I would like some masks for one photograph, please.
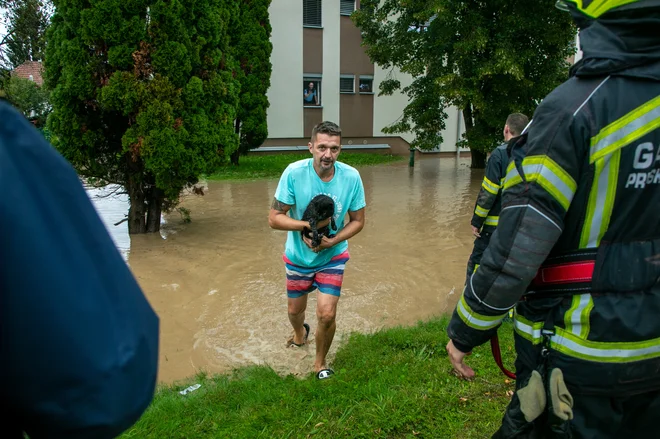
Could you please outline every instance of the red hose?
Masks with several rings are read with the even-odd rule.
[[[494,359],[496,363],[505,376],[515,380],[516,378],[516,374],[512,372],[505,368],[502,361],[501,352],[499,343],[499,339],[497,333],[490,339],[491,351]]]

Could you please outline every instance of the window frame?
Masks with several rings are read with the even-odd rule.
[[[308,28],[321,29],[323,28],[323,13],[322,0],[307,0],[303,0],[303,23],[302,23],[304,28]],[[316,2],[318,1],[319,13],[319,24],[306,24],[305,21],[305,4],[308,2]]]
[[[353,11],[354,13],[357,7],[356,2],[357,4],[356,0],[353,0],[352,2],[353,6],[351,12],[349,13],[342,12],[342,3],[343,3],[347,0],[340,0],[340,15],[344,16],[348,16],[352,15]]]
[[[340,82],[339,86],[340,94],[355,94],[355,75],[353,74],[341,74],[340,77]],[[341,80],[343,79],[351,79],[352,81],[352,86],[351,91],[343,91],[341,85]]]
[[[358,90],[359,94],[369,95],[373,95],[374,94],[373,87],[374,79],[373,75],[359,75],[358,86]],[[360,82],[363,80],[367,80],[371,81],[371,90],[367,92],[365,91],[361,91],[360,88]]]
[[[304,90],[307,83],[311,82],[315,83],[315,87],[317,95],[318,101],[318,105],[309,105],[303,102],[303,108],[322,108],[323,103],[322,98],[323,94],[322,89],[322,85],[323,81],[322,74],[310,73],[304,73],[303,76],[303,84]]]

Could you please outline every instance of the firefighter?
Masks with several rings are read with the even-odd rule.
[[[476,237],[474,247],[469,259],[467,269],[467,279],[471,275],[480,262],[482,256],[498,223],[499,213],[501,209],[501,187],[506,174],[506,169],[508,162],[507,143],[521,134],[529,121],[527,117],[520,113],[513,113],[508,116],[503,130],[503,134],[505,142],[492,152],[488,161],[482,185],[478,195],[473,216],[471,220],[472,233]]]
[[[512,147],[505,181],[499,224],[478,268],[470,278],[449,324],[447,352],[458,375],[470,379],[475,373],[464,361],[465,355],[491,338],[510,309],[514,307],[517,388],[495,438],[635,438],[658,437],[656,416],[660,411],[660,34],[660,0],[575,0],[563,2],[578,26],[584,59],[571,78],[548,95],[537,109],[529,126]]]

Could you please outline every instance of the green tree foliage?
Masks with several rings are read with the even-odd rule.
[[[239,148],[231,156],[232,164],[239,165],[239,155],[246,155],[250,149],[259,147],[268,136],[267,117],[266,112],[269,105],[266,93],[270,86],[270,79],[272,68],[270,60],[272,45],[270,41],[271,29],[268,10],[271,0],[239,0],[238,5],[240,12],[232,27],[232,50],[240,66],[238,77],[241,83],[240,100],[238,111],[238,116],[235,122],[235,130],[240,136]]]
[[[40,87],[34,82],[26,79],[13,76],[7,81],[6,94],[5,98],[28,118],[33,121],[37,127],[42,127],[50,110],[49,99],[49,93],[44,87]]]
[[[11,78],[11,71],[8,69],[0,67],[0,99],[8,99],[7,89],[9,85],[9,82]]]
[[[235,64],[229,50],[229,26],[236,11],[233,0],[102,0],[91,2],[80,0],[54,0],[55,11],[49,31],[45,63],[47,84],[53,88],[51,101],[53,109],[48,121],[54,144],[75,167],[81,175],[99,183],[117,183],[125,188],[130,200],[128,220],[129,234],[159,231],[161,209],[172,209],[178,202],[181,189],[198,181],[199,174],[212,172],[224,158],[238,147],[238,139],[233,128],[240,84],[234,77]]]
[[[49,22],[49,13],[50,3],[45,0],[5,0],[0,2],[0,7],[4,8],[3,23],[6,27],[7,32],[0,40],[0,53],[3,64],[7,67],[15,68],[27,61],[39,61],[43,60],[46,41],[45,35]]]
[[[404,89],[394,76],[381,83],[380,93],[386,95],[401,89],[411,99],[400,120],[383,130],[390,133],[412,131],[417,135],[413,146],[428,150],[442,143],[441,131],[444,127],[445,107],[454,106],[462,110],[466,131],[463,143],[473,151],[473,167],[484,167],[485,153],[501,142],[502,130],[507,115],[519,111],[530,116],[540,100],[568,76],[567,59],[574,51],[575,30],[569,15],[556,9],[554,0],[527,1],[519,0],[361,0],[361,10],[354,12],[353,19],[363,33],[363,39],[372,61],[390,69],[396,68],[414,78],[413,83]]]

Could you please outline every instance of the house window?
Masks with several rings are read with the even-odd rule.
[[[353,75],[341,75],[340,78],[340,93],[355,93],[354,85],[355,83],[355,76]]]
[[[341,0],[340,5],[340,14],[343,15],[351,15],[352,13],[355,9],[355,1],[353,0]]]
[[[373,93],[373,76],[361,75],[359,79],[359,93],[366,94]]]
[[[322,27],[322,0],[303,0],[303,26],[314,27]]]
[[[321,105],[321,79],[320,75],[318,76],[304,76],[303,81],[303,105],[306,107],[310,106],[313,107]]]

